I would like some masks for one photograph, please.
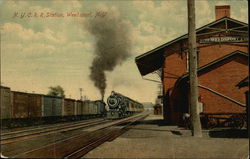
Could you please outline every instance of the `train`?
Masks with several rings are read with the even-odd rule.
[[[107,119],[118,119],[130,116],[136,113],[142,112],[143,110],[143,105],[140,103],[128,97],[114,91],[112,91],[110,96],[107,99],[107,104],[109,109],[107,113]]]
[[[23,92],[13,91],[8,87],[1,86],[1,94],[0,98],[1,104],[1,114],[2,126],[12,127],[28,125],[33,124],[37,125],[38,124],[55,122],[59,121],[87,119],[91,118],[100,117],[105,117],[107,111],[105,107],[107,105],[101,100],[92,101],[88,100],[77,100],[73,99],[47,95],[30,93]]]

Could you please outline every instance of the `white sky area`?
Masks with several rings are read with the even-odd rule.
[[[116,67],[113,72],[107,72],[107,87],[105,95],[105,100],[112,90],[119,92],[141,102],[155,102],[159,83],[143,80],[135,63],[135,57],[153,49],[160,45],[180,36],[187,33],[187,4],[186,0],[145,1],[133,0],[113,1],[84,0],[76,1],[56,0],[52,1],[46,0],[22,0],[18,1],[6,0],[0,0],[1,54],[1,85],[9,87],[13,90],[18,91],[24,91],[44,94],[48,94],[48,87],[59,85],[64,88],[66,96],[75,99],[79,99],[80,95],[79,88],[83,88],[83,95],[92,100],[100,99],[100,94],[89,77],[90,72],[89,68],[94,56],[94,47],[95,41],[93,37],[85,28],[85,22],[95,17],[57,17],[43,18],[27,17],[23,18],[17,17],[13,17],[15,13],[21,14],[30,12],[33,14],[61,13],[65,15],[69,12],[78,13],[90,13],[94,14],[99,11],[108,13],[105,16],[115,15],[122,21],[126,22],[129,26],[132,43],[131,54],[130,58]],[[248,23],[248,13],[247,0],[229,0],[225,1],[211,0],[196,0],[196,26],[200,27],[215,20],[214,6],[227,4],[231,6],[231,17],[238,20]],[[157,75],[146,77],[147,78],[158,80]]]

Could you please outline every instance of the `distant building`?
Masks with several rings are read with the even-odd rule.
[[[142,103],[144,107],[144,111],[153,111],[154,110],[153,105],[154,107],[154,104],[150,102],[146,102]]]
[[[248,24],[234,19],[230,18],[230,6],[226,5],[227,6],[216,6],[216,20],[200,28],[196,29],[197,47],[197,54],[199,90],[199,104],[200,113],[204,114],[209,113],[222,113],[226,114],[235,113],[242,113],[246,110],[242,107],[246,102],[244,94],[247,88],[238,89],[235,85],[238,83],[248,75]],[[182,122],[182,117],[183,113],[189,113],[189,105],[188,98],[189,94],[188,67],[188,35],[186,34],[149,51],[135,58],[135,61],[142,77],[159,69],[162,69],[163,101],[164,120],[169,123],[174,124],[178,124]]]

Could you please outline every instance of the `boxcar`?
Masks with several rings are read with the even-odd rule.
[[[12,114],[11,103],[11,92],[9,87],[5,87],[1,86],[0,88],[1,90],[1,94],[0,98],[1,104],[0,109],[1,115],[1,119],[4,119],[11,118]]]
[[[97,109],[96,112],[98,114],[104,114],[106,112],[105,105],[107,105],[103,102],[104,101],[99,100],[95,101],[96,109]]]
[[[89,113],[92,114],[97,114],[97,106],[95,102],[94,101],[90,101],[89,106]]]
[[[42,95],[36,94],[28,94],[28,101],[27,101],[29,113],[28,116],[31,117],[42,117]]]
[[[66,116],[75,115],[75,100],[73,99],[66,98],[64,99],[63,110],[63,116]]]
[[[77,100],[75,104],[76,108],[75,109],[75,114],[78,115],[82,115],[83,113],[83,104],[84,106],[83,101],[79,100]]]
[[[11,97],[12,113],[12,118],[28,118],[29,116],[28,98],[28,94],[26,93],[14,91],[11,91]]]
[[[44,117],[49,116],[62,116],[62,99],[61,97],[51,96],[44,95],[43,98],[43,115]]]
[[[94,101],[93,101],[88,100],[84,101],[84,114],[97,114],[97,106]]]
[[[90,101],[86,100],[84,101],[83,102],[83,107],[82,114],[87,115],[85,114],[89,114],[89,106],[88,106]]]

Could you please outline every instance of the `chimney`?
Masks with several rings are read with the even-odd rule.
[[[220,6],[215,6],[215,12],[216,20],[220,19],[224,17],[230,17],[230,5],[224,5]]]

